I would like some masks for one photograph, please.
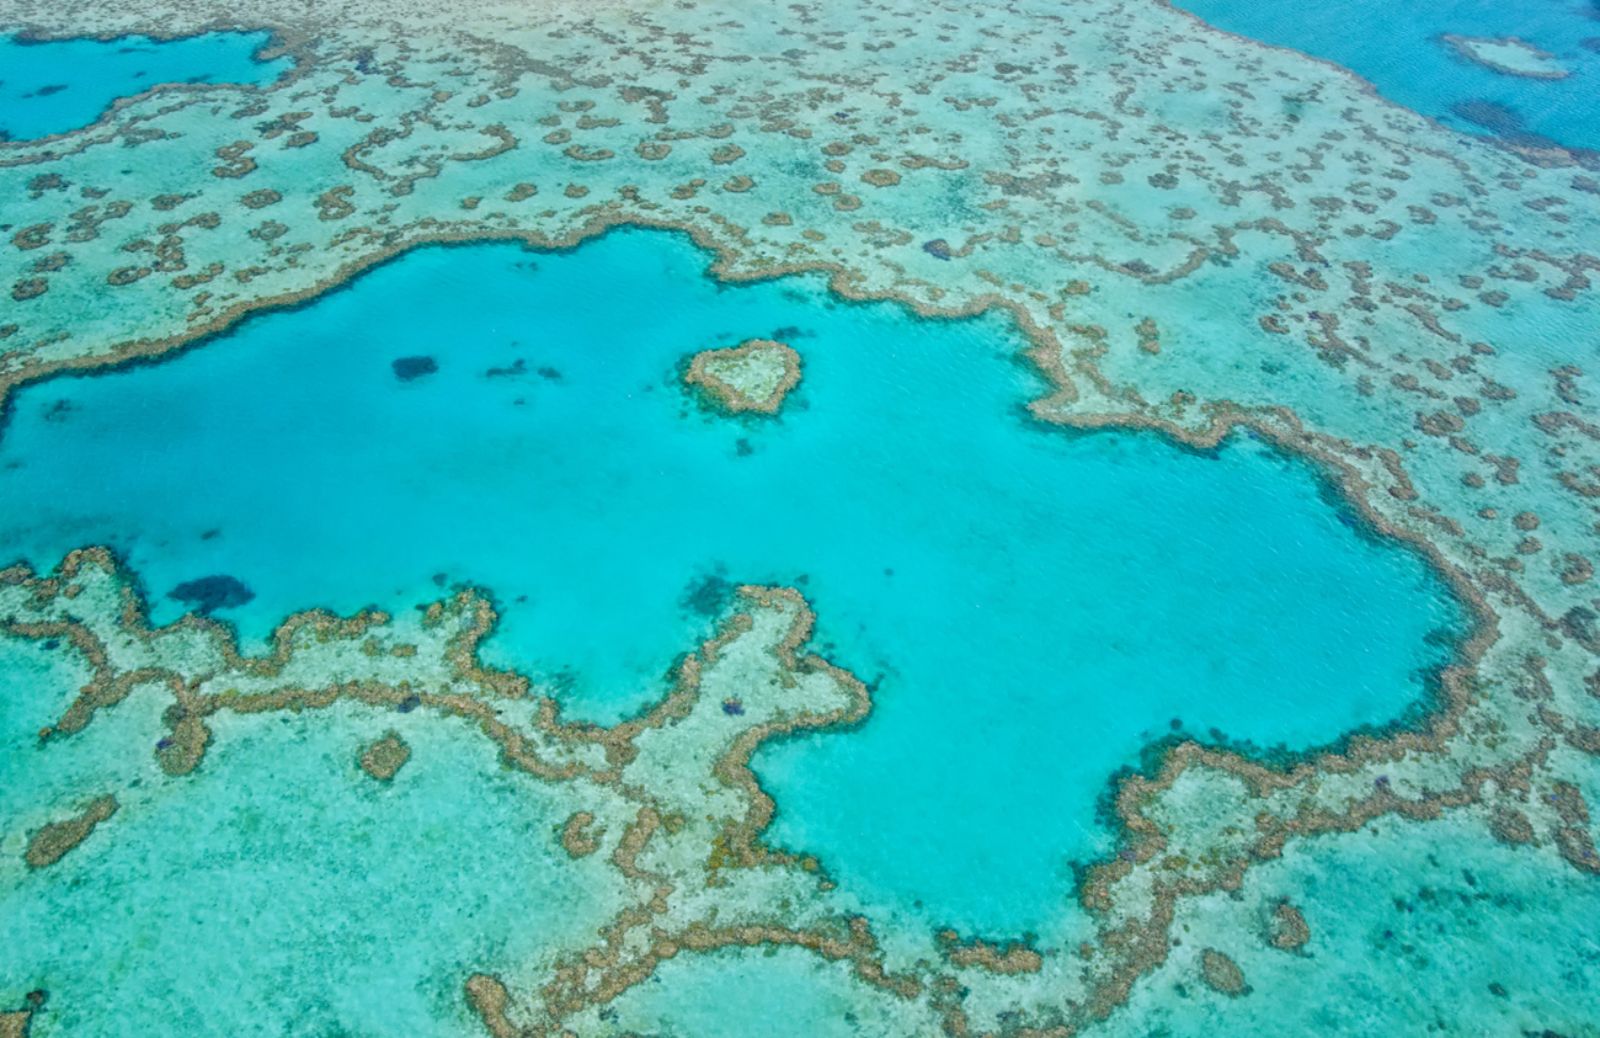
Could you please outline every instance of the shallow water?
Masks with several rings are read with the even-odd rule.
[[[27,140],[68,132],[95,122],[117,99],[138,94],[160,84],[234,84],[264,86],[276,80],[290,65],[286,58],[261,61],[255,56],[271,43],[271,34],[263,32],[215,32],[167,40],[132,35],[104,40],[69,39],[35,42],[13,35],[0,36],[0,140]]]
[[[49,991],[51,1002],[32,1033],[43,1036],[258,1035],[299,1034],[461,1035],[476,1026],[459,988],[466,973],[522,965],[551,944],[582,939],[604,921],[614,902],[615,877],[600,862],[574,863],[560,849],[553,832],[570,807],[565,794],[503,769],[492,747],[467,728],[366,712],[233,719],[198,772],[178,779],[165,775],[146,751],[160,732],[158,701],[135,697],[78,737],[42,752],[33,734],[60,710],[43,691],[75,688],[74,675],[52,672],[48,654],[8,644],[0,659],[0,828],[6,852],[0,862],[0,975]],[[55,866],[36,872],[22,865],[21,837],[57,811],[110,791],[122,802],[114,818]],[[361,747],[392,726],[411,742],[413,757],[391,783],[377,783],[356,766]]]
[[[1021,406],[1044,388],[1015,354],[1024,344],[1005,320],[925,321],[896,306],[841,304],[813,278],[728,287],[705,277],[706,254],[664,232],[619,232],[564,255],[498,245],[418,250],[299,310],[262,316],[180,358],[107,376],[50,381],[19,392],[0,447],[0,540],[41,568],[83,543],[111,543],[143,578],[159,622],[184,611],[169,592],[200,577],[230,575],[255,597],[217,612],[257,640],[289,612],[309,606],[411,608],[460,580],[491,588],[506,613],[488,655],[552,679],[570,714],[614,720],[661,696],[671,661],[705,635],[731,581],[798,585],[819,611],[819,651],[875,684],[875,713],[851,736],[806,738],[763,750],[756,766],[781,806],[774,838],[814,852],[869,900],[925,910],[940,921],[989,932],[1043,929],[1070,893],[1068,862],[1109,846],[1094,803],[1113,771],[1172,730],[1302,748],[1402,716],[1424,696],[1423,673],[1443,661],[1459,612],[1416,555],[1362,535],[1325,497],[1311,471],[1243,438],[1208,456],[1180,450],[1148,434],[1071,435],[1030,421]],[[779,336],[801,351],[805,377],[778,420],[733,420],[708,412],[678,385],[678,366],[694,351],[757,336]]]
[[[1175,5],[1226,31],[1295,50],[1344,66],[1370,81],[1384,97],[1467,133],[1496,134],[1514,141],[1562,145],[1576,149],[1600,149],[1600,43],[1600,11],[1591,0],[1532,0],[1514,5],[1483,0],[1434,0],[1398,4],[1381,0],[1349,0],[1320,4],[1261,3],[1256,0],[1176,0]],[[1516,38],[1552,56],[1570,74],[1564,79],[1548,80],[1507,74],[1459,57],[1442,37],[1448,35],[1481,38]]]
[[[1251,875],[1238,896],[1207,898],[1181,921],[1202,945],[1227,934],[1220,947],[1238,961],[1254,997],[1228,998],[1195,982],[1191,951],[1181,950],[1110,1022],[1105,1033],[1120,1038],[1229,1035],[1332,1034],[1378,1038],[1399,1034],[1593,1035],[1597,1033],[1596,1000],[1600,998],[1600,940],[1592,923],[1600,909],[1600,884],[1560,862],[1497,843],[1477,826],[1446,823],[1430,829],[1391,820],[1358,834],[1311,841]],[[1275,949],[1260,938],[1263,920],[1280,897],[1299,905],[1311,933],[1306,945],[1292,953]]]
[[[869,1000],[846,966],[823,962],[801,950],[785,948],[760,951],[736,951],[677,959],[665,965],[651,982],[627,992],[615,1005],[617,1027],[625,1034],[730,1038],[757,1035],[791,1038],[881,1038],[912,1033],[934,1033],[938,1019],[916,1007],[884,999]]]

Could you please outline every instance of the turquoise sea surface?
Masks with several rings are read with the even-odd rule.
[[[732,583],[796,585],[819,613],[818,651],[873,684],[875,711],[858,732],[802,738],[762,749],[755,766],[781,806],[772,839],[812,852],[863,897],[985,934],[1044,930],[1068,908],[1071,861],[1107,851],[1112,836],[1096,818],[1096,797],[1151,741],[1175,733],[1302,749],[1408,716],[1426,701],[1425,675],[1447,659],[1461,611],[1417,555],[1371,537],[1335,504],[1310,469],[1240,435],[1212,454],[1182,450],[1152,434],[1073,434],[1032,421],[1022,407],[1046,388],[1018,353],[1026,344],[1007,319],[925,320],[894,304],[844,304],[812,276],[733,287],[706,277],[707,255],[676,234],[627,230],[557,255],[506,244],[418,249],[301,308],[259,316],[177,358],[92,377],[56,379],[18,391],[0,439],[0,544],[42,569],[82,544],[111,544],[142,579],[159,623],[197,604],[236,624],[251,645],[299,608],[420,607],[461,581],[491,589],[505,614],[488,656],[553,681],[568,714],[612,721],[661,697],[671,662],[707,635]],[[803,355],[804,379],[776,419],[733,420],[709,411],[680,385],[681,366],[692,353],[761,335],[787,340]],[[184,584],[220,575],[243,586],[210,601]]]
[[[1174,4],[1220,29],[1336,63],[1368,79],[1382,96],[1466,133],[1494,134],[1513,142],[1562,145],[1571,149],[1600,150],[1600,9],[1593,0],[1533,0],[1512,4],[1481,0],[1426,0],[1398,4],[1385,0],[1341,0],[1337,3],[1291,4],[1241,0],[1174,0]],[[1444,39],[1446,35],[1475,38],[1516,38],[1550,55],[1571,74],[1562,79],[1539,79],[1507,74],[1460,57]]]
[[[262,32],[216,32],[164,41],[138,36],[95,39],[32,40],[19,35],[0,35],[0,141],[34,139],[71,131],[93,123],[119,98],[135,95],[159,84],[234,84],[264,86],[276,80],[289,66],[288,58],[261,60],[256,56],[273,41],[270,33]]]

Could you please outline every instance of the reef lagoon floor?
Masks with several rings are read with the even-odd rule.
[[[1592,589],[1600,452],[1584,354],[1599,345],[1600,158],[1585,93],[1600,23],[1569,1],[1513,13],[1460,2],[1407,11],[1402,26],[1360,0],[1301,17],[1210,1],[835,6],[412,7],[370,0],[320,12],[145,2],[65,13],[33,0],[0,0],[0,530],[0,996],[0,1038],[145,1035],[755,1035],[1600,1034],[1599,866],[1589,809],[1600,788],[1600,603]]]

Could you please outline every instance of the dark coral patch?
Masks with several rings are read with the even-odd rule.
[[[213,575],[181,583],[168,593],[168,598],[182,603],[192,611],[204,615],[219,609],[237,607],[254,599],[254,593],[244,583],[233,577],[225,575]]]
[[[723,611],[730,600],[735,589],[734,585],[719,573],[711,573],[693,582],[686,590],[681,599],[681,604],[687,611],[704,616],[713,616]]]
[[[519,376],[525,373],[527,369],[526,360],[518,357],[510,366],[493,366],[485,371],[485,376],[491,378],[502,378]]]
[[[436,373],[438,369],[437,363],[433,357],[424,355],[398,358],[393,361],[391,365],[396,378],[403,382],[409,382],[422,377]]]
[[[1511,143],[1534,148],[1556,148],[1560,146],[1555,141],[1527,130],[1522,114],[1512,107],[1499,102],[1482,99],[1474,99],[1451,105],[1452,114],[1485,130]]]

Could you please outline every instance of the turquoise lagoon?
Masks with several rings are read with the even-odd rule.
[[[1490,0],[1419,0],[1400,4],[1387,0],[1341,0],[1337,3],[1293,4],[1240,0],[1173,0],[1175,5],[1226,31],[1295,50],[1344,66],[1371,82],[1382,96],[1466,133],[1495,133],[1509,140],[1588,150],[1600,149],[1600,11],[1592,0],[1527,0],[1516,4]],[[1547,53],[1571,73],[1565,79],[1547,80],[1509,75],[1459,57],[1443,38],[1447,35],[1480,38],[1516,38]]]
[[[262,32],[216,32],[167,40],[138,36],[93,39],[33,40],[17,35],[0,36],[0,141],[34,139],[67,132],[94,123],[119,98],[135,95],[159,84],[231,84],[264,86],[276,80],[289,66],[288,58],[261,60],[256,56],[272,43],[271,34]]]
[[[1007,319],[923,320],[894,304],[845,304],[811,276],[733,287],[706,277],[707,256],[678,235],[627,230],[554,255],[503,244],[418,249],[299,309],[261,315],[177,358],[92,377],[59,378],[18,391],[0,441],[0,544],[43,569],[80,544],[109,543],[132,565],[162,623],[186,608],[167,596],[186,581],[226,574],[254,594],[243,604],[213,603],[255,646],[284,615],[303,608],[419,607],[460,582],[489,588],[505,613],[486,655],[554,682],[568,715],[613,721],[663,695],[671,662],[706,636],[732,582],[799,586],[819,612],[818,650],[873,684],[874,713],[857,732],[799,738],[761,751],[757,770],[780,804],[773,839],[819,853],[835,876],[868,899],[986,934],[1045,930],[1070,901],[1070,862],[1108,851],[1112,838],[1095,808],[1111,774],[1171,732],[1304,748],[1405,716],[1426,700],[1425,676],[1446,659],[1462,613],[1417,555],[1371,537],[1331,502],[1313,472],[1244,437],[1202,454],[1145,434],[1073,434],[1033,422],[1022,406],[1044,390]],[[803,354],[805,377],[778,419],[734,420],[707,411],[678,384],[686,356],[758,335],[788,340]]]

